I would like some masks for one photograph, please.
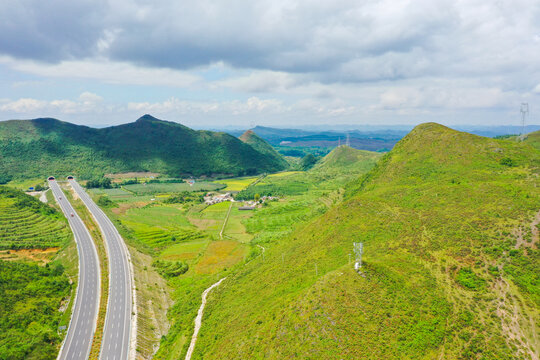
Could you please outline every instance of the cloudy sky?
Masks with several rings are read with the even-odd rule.
[[[195,127],[212,127],[265,125],[296,127],[308,124],[350,124],[360,127],[364,124],[414,124],[434,120],[446,124],[515,125],[520,123],[520,103],[529,102],[531,123],[540,124],[540,4],[537,0],[334,0],[330,1],[268,0],[76,0],[0,0],[0,120],[50,116],[77,123],[98,126],[129,122],[146,113]]]

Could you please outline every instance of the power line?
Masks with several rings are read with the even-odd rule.
[[[529,112],[529,107],[528,103],[521,103],[520,112],[521,112],[522,120],[522,130],[521,135],[524,135],[525,133],[525,127],[526,117],[528,116]]]

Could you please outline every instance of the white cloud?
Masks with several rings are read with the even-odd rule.
[[[43,63],[30,60],[17,60],[10,57],[4,56],[0,58],[0,64],[3,64],[14,70],[41,76],[45,77],[65,79],[85,79],[98,80],[108,84],[129,85],[138,85],[184,87],[193,86],[200,81],[200,77],[183,71],[163,68],[149,68],[141,67],[125,62],[111,62],[105,59],[77,60],[66,61],[56,64]]]
[[[527,100],[532,104],[540,92],[540,20],[540,3],[536,0],[409,0],[325,1],[303,0],[217,1],[207,0],[180,2],[157,0],[151,4],[135,0],[85,0],[67,5],[61,2],[44,3],[38,0],[27,0],[19,2],[0,2],[0,97],[19,99],[0,102],[1,115],[20,114],[103,114],[103,118],[130,120],[134,114],[147,112],[171,118],[178,115],[233,122],[242,117],[302,121],[361,121],[373,119],[383,114],[407,121],[416,114],[432,114],[436,119],[472,109],[487,114],[478,121],[491,122],[493,109],[507,112]],[[74,84],[106,94],[105,99],[90,93],[76,94],[52,101],[38,100],[45,83],[52,94],[73,92]]]
[[[101,102],[104,100],[99,96],[89,92],[84,92],[79,96],[78,101],[74,101],[66,99],[59,99],[50,101],[28,98],[23,98],[16,100],[3,99],[5,100],[0,103],[0,111],[24,115],[37,116],[42,116],[49,113],[60,114],[71,114],[94,113],[98,113],[102,111],[101,106]]]

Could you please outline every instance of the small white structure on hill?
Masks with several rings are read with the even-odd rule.
[[[363,244],[364,243],[359,242],[355,242],[354,244],[353,242],[353,247],[355,255],[355,260],[354,269],[358,272],[359,272],[362,265]]]

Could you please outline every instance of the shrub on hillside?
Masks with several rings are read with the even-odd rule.
[[[155,260],[152,265],[158,272],[158,273],[166,278],[176,277],[185,273],[189,268],[188,264],[180,261],[173,262],[160,260]]]
[[[472,269],[468,268],[461,268],[458,272],[456,276],[456,282],[457,282],[464,287],[474,291],[481,290],[485,285],[485,280],[476,275]]]

